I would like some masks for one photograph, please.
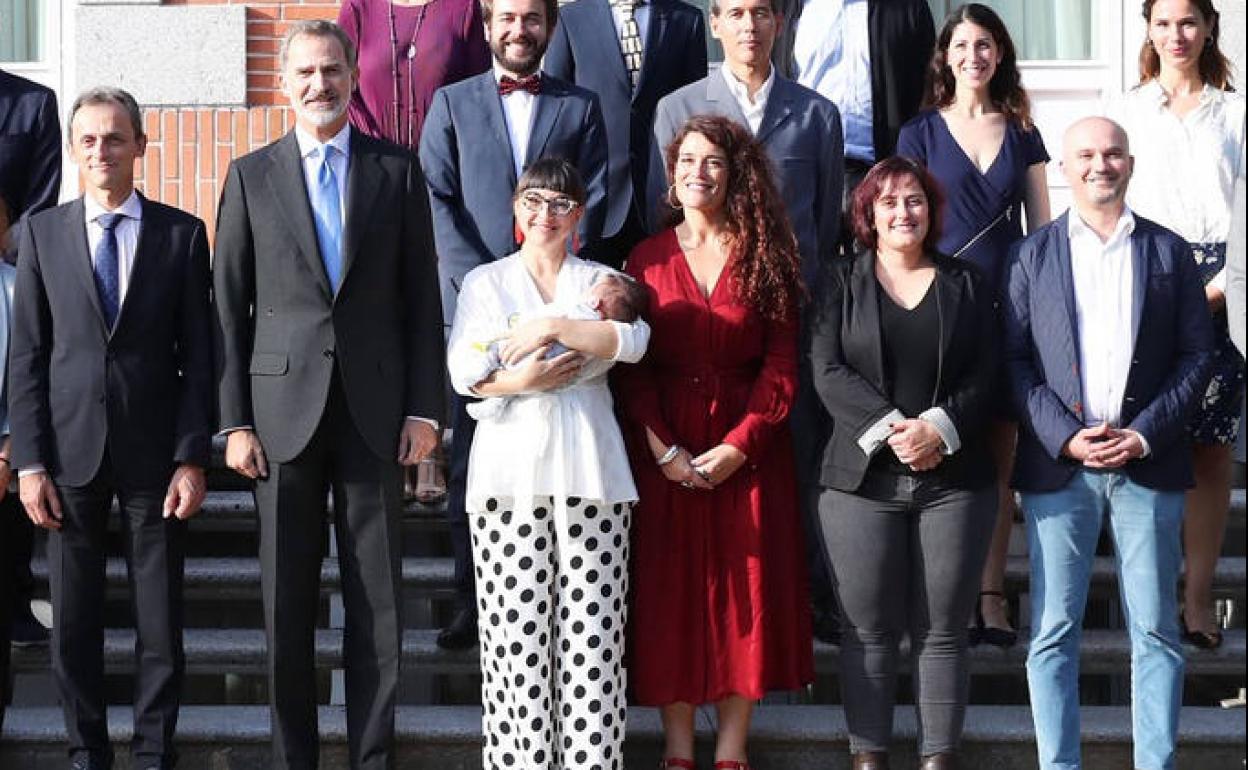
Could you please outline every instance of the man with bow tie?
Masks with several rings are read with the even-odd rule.
[[[449,330],[462,280],[471,269],[511,254],[517,247],[512,211],[512,197],[520,173],[532,163],[544,157],[562,157],[577,166],[589,194],[575,247],[590,255],[603,230],[607,206],[607,137],[596,94],[538,71],[558,18],[557,0],[483,0],[487,40],[493,56],[492,70],[440,89],[435,94],[422,132],[420,158],[430,195],[445,323]],[[471,553],[463,507],[468,455],[474,425],[457,396],[451,418],[453,431],[447,505],[456,564],[457,615],[437,640],[445,648],[462,648],[476,644],[477,636]]]

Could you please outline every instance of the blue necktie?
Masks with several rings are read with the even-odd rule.
[[[105,320],[109,329],[113,328],[119,311],[120,303],[119,264],[119,251],[115,231],[116,226],[125,216],[121,214],[106,213],[98,216],[95,221],[104,231],[97,245],[93,259],[93,269],[96,286]]]
[[[341,242],[342,220],[338,181],[329,161],[337,151],[334,146],[327,144],[321,148],[321,159],[315,183],[311,191],[311,201],[316,231],[322,259],[332,289],[336,294],[342,278]]]

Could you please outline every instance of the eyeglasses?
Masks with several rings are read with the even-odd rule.
[[[525,210],[532,213],[541,213],[544,209],[550,214],[560,219],[571,215],[579,205],[575,200],[562,196],[547,198],[535,192],[528,192],[521,195],[520,202]]]

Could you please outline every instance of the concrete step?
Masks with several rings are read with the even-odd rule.
[[[751,762],[756,770],[839,770],[850,767],[843,710],[837,706],[763,704],[757,709],[751,731]],[[266,707],[196,706],[181,710],[178,733],[181,770],[271,770],[269,713]],[[469,706],[399,707],[396,717],[398,752],[396,770],[481,770],[480,708]],[[969,709],[961,754],[963,767],[999,770],[1030,770],[1036,766],[1031,714],[1027,707],[973,706]],[[1182,711],[1178,770],[1228,770],[1242,767],[1246,735],[1243,711],[1188,707]],[[60,710],[49,708],[17,708],[9,713],[0,747],[0,767],[45,770],[65,767],[65,733]],[[1084,763],[1089,770],[1131,767],[1130,713],[1125,707],[1084,707],[1083,714]],[[653,709],[633,708],[629,711],[625,763],[629,770],[650,770],[657,762],[662,747],[659,717]],[[319,709],[323,770],[346,770],[345,710],[329,706]],[[911,708],[899,708],[896,713],[894,763],[898,767],[912,766],[917,727]],[[131,732],[129,709],[109,708],[110,736],[120,759],[124,758]],[[713,710],[701,709],[697,718],[700,759],[708,761],[715,725]]]
[[[210,629],[192,628],[185,631],[184,644],[189,670],[194,673],[261,673],[265,670],[267,645],[264,632],[259,629]],[[477,650],[449,652],[436,647],[436,630],[413,629],[403,632],[403,665],[409,673],[471,674],[479,672]],[[1080,650],[1082,671],[1088,674],[1121,674],[1129,668],[1130,646],[1126,633],[1121,631],[1085,630]],[[1244,630],[1226,631],[1224,644],[1215,651],[1188,650],[1188,674],[1243,677],[1247,660]],[[972,673],[978,675],[1021,675],[1027,652],[1027,642],[1023,641],[1011,648],[1004,649],[983,645],[971,649]],[[132,629],[108,629],[105,635],[104,659],[107,669],[114,672],[130,671],[133,667],[135,635]],[[323,628],[316,633],[316,660],[321,669],[339,668],[342,664],[342,632]],[[40,670],[48,665],[48,648],[13,649],[13,667],[20,671]],[[821,673],[836,673],[838,666],[839,648],[814,641],[816,668]],[[903,643],[903,654],[908,652],[908,643]]]
[[[253,557],[239,556],[235,557],[193,557],[186,560],[184,575],[184,589],[187,597],[193,599],[235,600],[241,598],[259,599],[260,569],[258,560]],[[453,559],[437,557],[406,557],[402,564],[404,588],[409,591],[446,597],[452,596]],[[1219,560],[1214,577],[1214,590],[1220,595],[1244,596],[1248,567],[1248,560],[1244,557],[1224,557]],[[1094,563],[1092,581],[1095,590],[1102,592],[1116,590],[1118,581],[1112,557],[1097,557]],[[1025,590],[1029,578],[1027,557],[1011,557],[1007,563],[1006,581],[1013,591]],[[118,556],[107,560],[106,575],[110,591],[120,595],[127,590],[125,563]],[[337,558],[328,558],[323,562],[321,577],[323,592],[338,591],[341,577]],[[32,561],[32,569],[40,586],[47,582],[47,564],[43,558]]]

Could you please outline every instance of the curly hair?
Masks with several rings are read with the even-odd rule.
[[[874,208],[876,200],[885,190],[907,177],[913,178],[919,185],[927,199],[929,215],[928,230],[923,242],[924,251],[929,254],[938,252],[937,246],[941,233],[941,224],[944,205],[944,195],[938,182],[922,164],[906,156],[893,156],[879,162],[872,167],[853,192],[850,204],[851,227],[859,244],[867,250],[875,250],[878,244],[878,234],[875,229]]]
[[[1220,15],[1214,6],[1212,0],[1192,0],[1192,4],[1205,21],[1210,24],[1210,35],[1204,43],[1198,62],[1198,69],[1202,82],[1220,90],[1231,92],[1235,91],[1231,81],[1231,67],[1227,58],[1221,51],[1219,46],[1220,30]],[[1139,56],[1139,83],[1143,84],[1158,77],[1161,67],[1160,57],[1152,45],[1146,27],[1146,32]],[[1157,0],[1144,0],[1142,7],[1142,14],[1147,26],[1151,26],[1153,8]]]
[[[736,122],[720,116],[700,115],[691,118],[680,128],[665,150],[667,178],[672,181],[681,144],[688,135],[698,134],[726,154],[728,166],[724,220],[730,254],[729,275],[736,298],[762,316],[771,320],[784,320],[792,317],[805,295],[801,274],[797,241],[774,180],[770,162],[761,144]],[[668,227],[683,221],[684,212],[665,201],[667,210],[663,219]]]
[[[939,33],[926,77],[923,107],[941,109],[953,104],[956,94],[956,84],[954,76],[948,65],[948,49],[955,30],[960,24],[969,22],[986,30],[990,33],[1002,57],[989,84],[989,95],[992,103],[1021,128],[1030,130],[1033,125],[1029,96],[1022,85],[1015,46],[1002,19],[988,6],[978,3],[968,3],[955,8],[946,18]]]

